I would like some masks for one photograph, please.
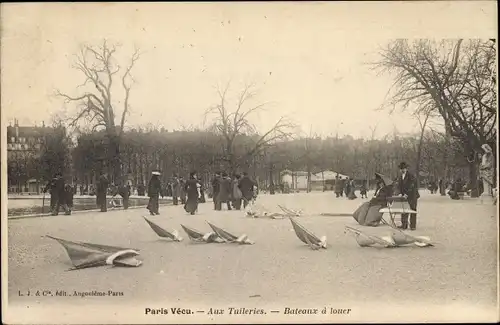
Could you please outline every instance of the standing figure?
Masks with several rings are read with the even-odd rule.
[[[172,178],[171,184],[172,188],[172,193],[173,203],[174,205],[178,205],[178,202],[180,194],[180,182],[176,174],[174,174]]]
[[[493,153],[491,147],[487,144],[483,144],[481,148],[483,149],[484,153],[481,158],[480,171],[480,176],[482,180],[483,186],[483,190],[482,197],[492,197],[493,189],[495,184],[494,183],[494,160]]]
[[[61,174],[57,173],[54,178],[50,183],[51,189],[51,215],[58,215],[61,205],[62,205],[66,213],[65,200],[65,185],[64,180]]]
[[[107,176],[107,173],[103,172],[99,178],[97,186],[96,197],[97,206],[99,207],[101,212],[107,212],[107,202],[106,197],[108,189],[109,183]]]
[[[232,193],[232,202],[233,206],[236,210],[240,210],[241,209],[242,197],[242,192],[239,188],[239,181],[241,177],[237,174],[234,174],[233,180],[231,181]]]
[[[126,182],[124,182],[119,188],[119,193],[122,197],[123,201],[123,207],[124,209],[128,209],[129,205],[129,200],[131,193],[131,189],[130,185]]]
[[[350,191],[350,178],[347,178],[345,182],[344,191],[345,194],[347,198],[348,198]]]
[[[73,207],[74,189],[74,187],[69,184],[67,184],[65,185],[64,196],[64,203],[63,205],[65,212],[66,215],[71,215],[71,214]]]
[[[242,195],[243,203],[244,208],[246,208],[249,203],[253,200],[255,195],[254,191],[256,187],[256,183],[251,179],[250,178],[247,172],[243,172],[243,176],[239,181],[239,182],[238,186],[241,191]]]
[[[173,199],[172,183],[170,180],[167,184],[167,188],[166,186],[167,190],[166,195],[168,197],[172,197]]]
[[[439,191],[439,192],[441,196],[445,196],[446,194],[446,187],[443,179],[440,179],[438,183]]]
[[[202,196],[200,191],[201,185],[197,179],[196,171],[195,173],[194,171],[190,173],[190,179],[185,183],[185,188],[184,188],[186,195],[187,193],[187,198],[186,202],[184,206],[185,211],[193,215],[194,215],[198,208],[198,202]]]
[[[43,191],[44,193],[49,192],[50,196],[50,206],[49,210],[51,214],[55,211],[55,208],[57,200],[56,184],[57,178],[57,173],[48,183],[45,187]]]
[[[221,176],[220,172],[216,172],[215,175],[215,176],[212,180],[212,196],[214,204],[214,210],[219,210],[217,209],[218,205],[217,200],[220,187]]]
[[[159,215],[159,197],[161,189],[161,182],[159,178],[161,174],[161,173],[157,171],[153,171],[152,176],[148,185],[148,195],[150,199],[149,200],[147,208],[149,211],[151,215]]]
[[[179,180],[179,185],[180,185],[179,189],[179,193],[181,204],[185,204],[186,202],[186,193],[185,189],[186,181],[182,175]]]
[[[163,184],[162,184],[160,192],[160,195],[162,199],[166,196],[167,196],[167,185]]]
[[[365,184],[366,183],[363,183],[360,189],[360,192],[361,198],[367,198],[367,188]]]
[[[219,190],[217,196],[217,201],[216,210],[222,210],[222,203],[226,203],[227,204],[227,208],[228,210],[232,210],[230,202],[231,188],[231,181],[227,174],[228,173],[223,172],[222,174],[222,178],[220,180],[219,186]]]
[[[344,185],[341,179],[338,174],[337,174],[335,178],[335,193],[337,198],[343,196],[343,187]]]
[[[417,186],[417,181],[414,175],[410,174],[408,170],[408,165],[404,162],[399,163],[400,175],[398,178],[398,186],[399,194],[407,199],[411,210],[417,211],[417,201],[420,196]],[[401,226],[398,228],[404,229],[408,229],[408,214],[406,213],[401,215]],[[417,216],[414,212],[410,216],[410,230],[416,230]]]
[[[145,196],[145,187],[143,183],[142,184],[142,180],[141,183],[137,186],[137,190],[138,196]]]
[[[350,180],[348,190],[349,188],[348,194],[347,196],[349,200],[353,200],[357,198],[357,196],[355,194],[356,187],[355,186],[354,180]]]

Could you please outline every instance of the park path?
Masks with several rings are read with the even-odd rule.
[[[9,299],[12,304],[32,305],[71,304],[74,300],[63,297],[20,297],[19,293],[29,290],[74,291],[110,290],[123,292],[123,296],[108,299],[92,297],[81,299],[81,303],[150,303],[202,304],[208,301],[214,304],[232,304],[299,305],[342,301],[343,305],[379,302],[391,304],[464,304],[492,309],[496,305],[497,261],[497,219],[494,207],[481,205],[475,200],[452,201],[448,198],[424,194],[419,202],[419,225],[415,234],[428,235],[437,243],[433,248],[408,247],[392,249],[360,248],[349,234],[344,233],[344,225],[358,226],[351,217],[333,217],[307,216],[300,219],[302,224],[319,236],[327,235],[329,246],[327,250],[311,251],[296,238],[289,220],[269,220],[245,218],[242,211],[213,211],[211,201],[200,205],[199,215],[187,215],[179,205],[161,208],[161,215],[149,218],[167,229],[177,229],[185,239],[179,243],[166,242],[158,239],[141,217],[147,215],[145,209],[111,211],[107,213],[84,213],[76,215],[20,220],[9,220]],[[140,268],[95,268],[69,272],[64,271],[71,265],[65,251],[58,243],[43,236],[50,235],[71,240],[138,248],[145,263]],[[351,212],[362,202],[334,198],[331,193],[262,195],[258,202],[269,209],[279,204],[295,209],[302,208],[306,214],[325,212]],[[181,223],[202,231],[210,231],[205,221],[211,222],[237,235],[245,233],[257,244],[249,246],[235,246],[228,244],[191,244],[180,227]],[[386,227],[370,229],[373,233],[382,234],[387,231]]]

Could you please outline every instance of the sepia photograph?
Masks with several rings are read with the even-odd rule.
[[[8,324],[138,324],[472,322],[499,322],[498,180],[497,10],[495,1],[338,2],[44,3],[1,3],[1,144],[2,322]]]

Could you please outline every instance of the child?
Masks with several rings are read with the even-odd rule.
[[[367,198],[367,189],[365,184],[362,184],[360,190],[361,198]]]

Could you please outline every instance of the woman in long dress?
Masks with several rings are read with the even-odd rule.
[[[349,184],[349,188],[347,196],[349,200],[353,200],[357,198],[356,194],[355,193],[356,188],[355,185],[354,180],[350,180]]]
[[[186,202],[184,206],[185,211],[193,215],[194,215],[198,208],[198,203],[201,196],[200,190],[201,186],[197,179],[196,172],[190,172],[190,178],[185,184],[185,193],[187,194],[187,198]]]
[[[152,176],[148,185],[148,195],[150,199],[149,200],[147,208],[149,211],[151,215],[159,215],[159,197],[161,189],[161,182],[159,178],[161,174],[160,172],[154,171],[153,170],[152,175]]]
[[[235,174],[233,178],[231,186],[232,186],[232,202],[233,206],[236,210],[240,210],[241,209],[242,201],[242,192],[239,187],[240,175],[236,174]]]
[[[353,214],[354,219],[361,225],[366,226],[378,226],[382,218],[383,214],[379,212],[380,209],[387,206],[388,198],[392,196],[392,185],[393,183],[391,179],[386,177],[379,173],[375,173],[375,176],[377,184],[377,188],[375,192],[374,197],[368,202],[363,203]]]

